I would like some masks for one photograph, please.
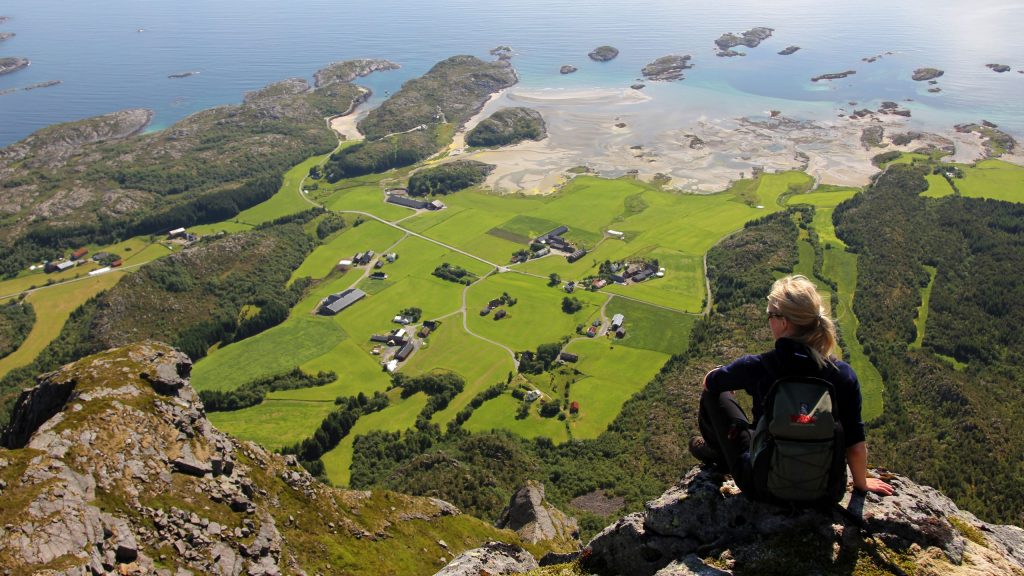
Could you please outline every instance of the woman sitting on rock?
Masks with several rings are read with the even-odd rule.
[[[776,412],[771,421],[780,421],[783,428],[796,428],[816,422],[820,413],[831,431],[833,418],[841,424],[841,445],[829,452],[833,458],[832,470],[838,470],[839,491],[846,485],[840,458],[843,454],[852,477],[854,490],[889,495],[894,489],[882,480],[867,476],[867,450],[861,412],[862,400],[857,376],[849,365],[831,355],[836,343],[835,327],[824,311],[820,297],[814,285],[802,275],[783,277],[775,282],[768,297],[767,318],[775,340],[774,350],[758,355],[746,355],[725,366],[716,367],[705,376],[700,403],[698,423],[702,436],[694,437],[690,444],[690,452],[704,463],[725,465],[742,491],[756,497],[767,493],[763,484],[765,460],[771,460],[774,468],[780,460],[800,451],[799,445],[789,452],[782,448],[771,458],[755,458],[761,448],[763,435],[769,428],[774,432],[781,429],[766,420],[758,427],[756,447],[751,447],[754,436],[745,413],[738,404],[733,391],[743,389],[752,396],[754,422],[761,420],[766,410],[766,403],[772,395],[772,406],[776,406],[781,393],[772,392],[772,385],[783,380],[818,383],[818,390],[827,390],[831,384],[831,392],[821,396],[822,401],[809,407],[796,401],[796,413],[781,419]],[[806,460],[794,459],[787,470],[799,478],[803,467],[831,466],[813,458]],[[786,472],[779,474],[773,471],[772,481],[776,487],[785,483]],[[770,490],[776,497],[788,487],[782,486],[782,490]],[[799,488],[790,487],[790,494],[800,495]]]

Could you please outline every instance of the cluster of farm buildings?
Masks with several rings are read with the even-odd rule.
[[[415,199],[409,196],[407,189],[401,188],[386,190],[386,202],[416,210],[430,210],[432,211],[444,209],[446,207],[441,201],[437,200],[428,201]]]

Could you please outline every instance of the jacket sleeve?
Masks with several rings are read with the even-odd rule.
[[[862,418],[862,398],[858,379],[854,371],[847,364],[841,367],[841,375],[844,380],[844,393],[837,399],[840,403],[839,410],[839,419],[843,426],[844,442],[847,448],[865,440],[866,438],[865,428]]]
[[[752,355],[745,355],[727,365],[718,367],[707,375],[707,389],[714,394],[742,389],[746,390],[753,395],[753,389],[757,381],[764,375],[764,369],[758,356]]]

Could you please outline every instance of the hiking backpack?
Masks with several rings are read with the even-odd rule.
[[[834,503],[842,499],[846,486],[846,465],[842,426],[835,412],[835,394],[833,385],[824,379],[808,376],[786,376],[775,379],[765,399],[764,411],[755,428],[751,446],[751,462],[754,486],[759,498],[765,500],[812,504]]]

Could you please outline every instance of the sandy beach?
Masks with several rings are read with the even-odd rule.
[[[616,177],[632,171],[646,181],[660,174],[670,178],[669,186],[686,192],[709,193],[721,191],[738,178],[749,178],[756,168],[768,171],[805,170],[822,184],[864,186],[878,169],[870,163],[873,156],[889,150],[911,151],[927,145],[956,147],[955,161],[972,162],[983,157],[983,148],[977,135],[956,133],[952,128],[942,134],[926,133],[903,147],[888,143],[889,136],[914,130],[912,121],[904,116],[876,114],[863,118],[851,118],[845,108],[833,108],[830,117],[807,120],[763,113],[733,118],[711,118],[698,111],[668,105],[643,92],[631,89],[531,90],[514,87],[493,96],[483,109],[457,134],[448,158],[469,158],[496,165],[485,185],[504,193],[549,194],[568,179],[568,169],[582,165],[603,176]],[[549,137],[492,150],[465,151],[464,133],[498,109],[513,106],[536,108],[545,118]],[[861,144],[861,130],[871,125],[884,128],[885,146],[868,148]]]

